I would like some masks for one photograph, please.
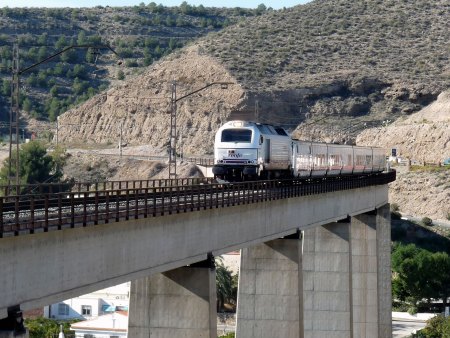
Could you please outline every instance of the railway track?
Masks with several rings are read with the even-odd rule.
[[[332,177],[312,179],[297,179],[243,182],[235,183],[221,184],[208,181],[191,181],[197,184],[146,186],[140,185],[131,187],[128,183],[125,188],[103,189],[69,192],[30,194],[4,197],[0,198],[0,238],[79,227],[83,227],[122,221],[181,213],[275,200],[279,199],[325,193],[335,191],[352,189],[381,184],[386,184],[395,180],[395,170],[393,172],[355,176]]]

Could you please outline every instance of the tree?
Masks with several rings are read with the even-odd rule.
[[[433,274],[431,280],[431,287],[436,293],[435,298],[439,298],[443,300],[443,304],[444,308],[448,305],[447,300],[450,296],[450,257],[447,253],[443,252],[438,252],[433,254],[433,268],[432,266]]]
[[[66,41],[65,36],[61,36],[57,41],[55,44],[55,48],[58,50],[62,50],[63,48],[67,46],[67,42]]]
[[[55,85],[50,89],[50,93],[52,97],[57,97],[58,95],[58,87],[59,86]]]
[[[123,80],[125,79],[125,75],[123,71],[122,70],[118,70],[117,75],[117,79],[119,80]]]
[[[43,60],[47,57],[48,57],[48,52],[46,47],[44,46],[42,46],[41,48],[40,46],[37,56],[38,61],[42,61]]]
[[[60,57],[61,61],[69,63],[76,63],[78,59],[78,55],[76,50],[72,48],[63,53]]]
[[[59,99],[55,97],[54,97],[50,100],[49,100],[46,106],[48,112],[49,120],[53,122],[53,120],[54,122],[59,114],[61,106]]]
[[[80,31],[78,34],[77,39],[77,43],[78,45],[82,45],[87,44],[86,33],[84,31]]]
[[[238,279],[237,274],[233,276],[231,271],[226,267],[224,265],[221,257],[216,259],[216,276],[217,298],[217,311],[223,311],[225,303],[231,303],[236,304],[237,296],[237,283]]]
[[[25,319],[25,324],[29,332],[29,338],[57,337],[60,330],[60,325],[63,325],[63,331],[66,337],[73,336],[74,332],[70,330],[70,324],[76,321],[67,322],[69,321],[58,321],[41,317],[34,319]]]
[[[47,43],[48,34],[45,32],[41,34],[38,38],[37,43],[40,45],[46,45]]]
[[[417,247],[413,244],[405,245],[400,244],[394,247],[392,255],[392,268],[395,272],[392,283],[392,288],[394,297],[400,300],[409,302],[413,311],[416,307],[418,302],[424,299],[443,299],[444,305],[447,303],[447,299],[450,295],[450,258],[448,254],[443,252],[431,253],[432,252]]]
[[[267,8],[264,4],[260,4],[260,6],[259,4],[256,10],[256,14],[259,15],[263,14],[267,9]]]
[[[41,143],[37,141],[31,141],[31,142],[24,144],[19,151],[20,179],[20,184],[28,184],[58,182],[62,176],[61,168],[56,168],[56,161],[49,155],[47,155],[46,147]],[[3,166],[0,170],[0,184],[5,186],[8,182],[8,176],[10,158],[8,158],[3,162]],[[15,176],[16,171],[14,165],[11,166],[11,176]],[[15,162],[15,158],[16,154],[14,152],[13,157],[13,165]]]
[[[96,58],[94,51],[94,49],[92,48],[88,48],[87,53],[86,51],[86,56],[85,58],[86,62],[90,63],[94,63]]]
[[[28,111],[26,112],[30,112],[32,108],[32,104],[29,98],[27,97],[26,97],[23,102],[22,105],[23,110]]]
[[[8,80],[4,78],[3,77],[2,83],[2,87],[1,91],[2,95],[6,96],[10,96],[11,94],[11,82]]]

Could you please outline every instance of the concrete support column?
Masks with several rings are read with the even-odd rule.
[[[0,338],[28,338],[29,336],[28,330],[24,326],[24,322],[21,309],[19,305],[9,307],[7,313],[8,317],[0,319]]]
[[[392,338],[392,301],[391,278],[391,229],[390,208],[389,204],[386,204],[377,210],[376,222],[377,236],[377,262],[378,272],[377,276],[378,288],[378,337],[383,338]]]
[[[351,290],[349,234],[350,222],[344,222],[340,223],[336,222],[310,229],[304,231],[303,246],[303,278],[304,336],[299,337],[312,338],[348,338],[353,337],[351,322]]]
[[[376,213],[367,213],[352,217],[351,224],[352,277],[352,298],[353,302],[352,306],[353,314],[353,328],[355,337],[366,338],[378,338],[378,312],[377,251]]]
[[[1,331],[0,329],[0,338],[28,338],[29,336],[28,331],[25,333],[16,335],[13,331]]]
[[[217,338],[217,330],[216,289],[214,264],[212,256],[209,260],[186,267],[183,267],[137,280],[131,282],[128,337],[139,338],[172,338],[176,337],[193,338]]]
[[[298,338],[302,329],[302,316],[301,307],[302,287],[299,275],[301,263],[301,240],[298,235],[292,238],[278,239],[266,243],[243,249],[241,253],[241,261],[238,296],[237,323],[236,338],[273,338],[277,337],[290,338]]]
[[[392,337],[391,302],[391,273],[390,250],[390,214],[389,205],[385,205],[376,211],[359,215],[352,217],[351,226],[352,278],[352,292],[353,326],[355,337],[368,338],[387,338]]]

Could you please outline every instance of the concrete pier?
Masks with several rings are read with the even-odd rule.
[[[206,261],[136,280],[131,282],[128,337],[139,338],[172,338],[176,337],[193,338],[217,338],[217,321],[215,271],[213,257]]]
[[[299,262],[301,264],[301,240],[298,235],[291,238],[279,239],[243,249],[241,255],[241,261],[238,302],[236,338],[272,338],[276,337],[291,338],[297,338],[302,330],[302,317],[301,306],[302,286],[299,282]]]
[[[372,212],[352,217],[351,224],[352,271],[351,278],[352,278],[353,328],[355,337],[366,338],[373,337],[378,338],[378,304],[377,300],[378,294],[377,271],[377,244],[376,221],[375,212]]]
[[[351,287],[350,264],[350,247],[349,243],[350,227],[350,222],[337,222],[309,229],[304,231],[303,246],[303,285],[304,333],[299,337],[312,338],[348,338],[353,337],[351,323]]]
[[[390,208],[389,204],[386,204],[377,210],[376,220],[377,248],[377,272],[378,294],[377,302],[378,304],[378,337],[383,338],[392,338],[392,305],[391,266],[391,229]]]
[[[0,338],[28,338],[29,336],[28,330],[24,326],[23,314],[20,308],[20,306],[16,305],[8,308],[7,313],[8,316],[6,318],[0,319]]]
[[[351,217],[351,241],[352,263],[351,269],[352,285],[352,311],[354,336],[364,338],[392,338],[391,301],[391,272],[390,249],[390,214],[389,205],[387,204],[375,211]]]

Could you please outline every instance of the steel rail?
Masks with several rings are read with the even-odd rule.
[[[0,237],[16,236],[70,228],[90,226],[133,219],[152,217],[239,205],[346,190],[390,183],[395,180],[396,172],[392,171],[387,173],[371,174],[359,176],[346,176],[338,177],[241,182],[237,183],[221,184],[216,183],[185,185],[171,185],[155,187],[149,187],[143,186],[114,189],[78,192],[48,193],[42,195],[16,196],[0,197]]]

